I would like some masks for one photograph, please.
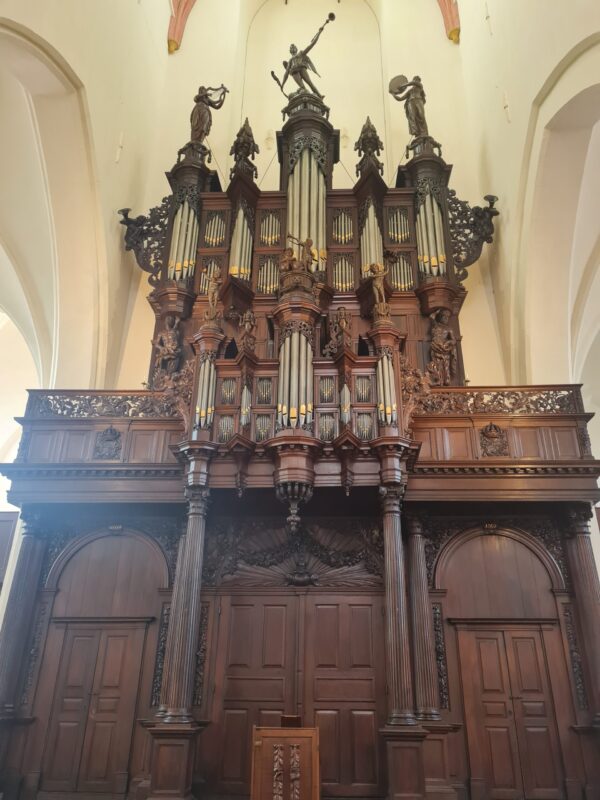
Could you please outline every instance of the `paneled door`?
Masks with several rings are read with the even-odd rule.
[[[324,793],[331,796],[360,797],[383,794],[381,760],[381,742],[377,731],[385,722],[383,715],[385,705],[384,662],[383,596],[343,596],[331,594],[306,597],[305,630],[305,657],[303,711],[304,725],[319,727],[320,737],[321,781]]]
[[[293,596],[245,596],[234,595],[221,597],[216,663],[214,681],[214,706],[217,715],[202,744],[209,780],[217,792],[225,794],[249,794],[251,760],[250,755],[252,725],[271,727],[279,726],[282,713],[295,713],[295,681],[297,617],[297,599]]]
[[[42,788],[47,791],[67,791],[123,793],[127,790],[127,771],[145,629],[145,623],[114,625],[72,623],[66,625],[47,742],[42,779]]]
[[[540,626],[514,626],[509,628],[460,629],[458,635],[473,796],[501,800],[562,800],[564,793],[563,775],[553,701],[549,685],[547,666]]]
[[[377,731],[384,722],[385,695],[382,595],[348,595],[341,593],[290,592],[270,595],[222,595],[219,599],[217,646],[211,682],[215,690],[210,704],[212,724],[200,741],[201,773],[207,780],[211,795],[249,794],[252,726],[279,727],[282,713],[300,715],[303,726],[319,726],[322,792],[325,796],[364,797],[383,794],[380,744]]]

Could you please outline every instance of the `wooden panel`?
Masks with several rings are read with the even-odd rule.
[[[35,462],[47,462],[56,460],[56,446],[60,436],[60,432],[46,431],[33,431],[29,448],[28,461]]]
[[[543,448],[540,429],[537,427],[530,427],[520,426],[514,428],[515,448],[517,458],[521,457],[528,458],[543,458]]]
[[[320,747],[321,779],[327,783],[341,783],[340,749],[336,746],[340,735],[340,712],[336,710],[316,710],[315,721],[320,733]]]
[[[580,457],[579,446],[576,430],[574,427],[565,428],[551,427],[549,430],[554,451],[555,458],[560,459],[571,459]]]
[[[352,769],[352,783],[359,785],[371,785],[376,784],[378,779],[377,772],[378,755],[377,750],[377,721],[376,712],[369,710],[352,710],[350,714],[352,741],[351,759]]]
[[[339,663],[339,642],[340,632],[339,607],[335,605],[316,604],[314,608],[315,619],[314,662],[315,667],[337,667]]]
[[[471,437],[471,428],[447,428],[443,429],[444,458],[448,460],[471,460],[473,457],[473,453]]]
[[[88,455],[90,433],[86,431],[66,431],[65,433],[61,450],[60,461],[67,462],[76,462],[85,460]]]
[[[131,436],[129,454],[129,461],[134,463],[153,462],[157,461],[157,431],[133,430]]]
[[[440,588],[447,589],[446,612],[449,617],[476,618],[538,618],[552,618],[556,616],[556,605],[548,572],[535,553],[516,539],[499,534],[483,534],[467,540],[454,551],[439,580]]]
[[[421,442],[420,457],[421,460],[431,459],[435,457],[434,443],[435,441],[434,430],[430,429],[420,429],[415,426],[413,437],[416,441]]]
[[[163,586],[165,579],[165,564],[162,555],[142,538],[131,536],[126,533],[102,536],[91,541],[75,553],[65,566],[59,580],[58,593],[53,612],[55,617],[97,617],[102,616],[141,617],[148,616],[149,609],[155,609],[157,590]]]

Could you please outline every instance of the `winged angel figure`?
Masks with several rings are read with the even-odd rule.
[[[291,44],[290,49],[291,57],[289,61],[283,61],[285,72],[282,80],[280,81],[272,70],[271,75],[278,84],[283,94],[288,97],[283,88],[289,76],[291,76],[297,84],[301,91],[311,92],[322,99],[323,97],[314,84],[310,76],[309,71],[310,70],[320,77],[308,53],[316,44],[324,29],[327,24],[335,19],[335,15],[330,13],[326,21],[319,29],[309,44],[302,50],[298,50],[295,44]]]

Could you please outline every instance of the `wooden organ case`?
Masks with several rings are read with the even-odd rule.
[[[352,190],[332,188],[339,138],[322,100],[302,90],[292,95],[279,136],[280,191],[260,191],[255,181],[252,132],[247,120],[233,145],[234,165],[226,192],[207,165],[207,148],[190,141],[167,176],[173,192],[145,216],[124,219],[127,245],[150,276],[150,300],[156,319],[147,390],[122,392],[32,391],[27,405],[18,460],[2,469],[12,480],[11,499],[22,507],[24,535],[0,641],[0,755],[5,798],[249,796],[252,727],[277,727],[282,714],[300,715],[304,726],[319,728],[321,791],[324,798],[593,800],[600,797],[600,647],[598,583],[589,536],[590,504],[597,499],[598,464],[591,455],[579,386],[466,387],[459,334],[464,277],[493,233],[494,204],[471,208],[448,188],[450,169],[433,139],[415,140],[392,188],[382,180],[377,133],[368,119],[359,138],[358,180]]]

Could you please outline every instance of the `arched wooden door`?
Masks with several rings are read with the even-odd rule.
[[[48,577],[46,592],[54,594],[34,707],[35,721],[28,739],[25,763],[28,783],[34,777],[42,794],[67,793],[125,795],[128,789],[130,761],[141,677],[145,663],[154,659],[155,638],[147,645],[149,624],[160,614],[159,590],[169,585],[165,560],[157,546],[141,534],[126,531],[117,533],[100,532],[72,542],[55,563]]]
[[[436,569],[436,588],[443,591],[443,615],[456,637],[456,666],[461,688],[471,795],[474,800],[560,800],[567,797],[568,780],[579,770],[571,727],[574,720],[566,649],[560,626],[560,594],[566,595],[563,579],[558,566],[539,543],[519,532],[495,530],[488,532],[474,530],[458,537],[442,553]]]

